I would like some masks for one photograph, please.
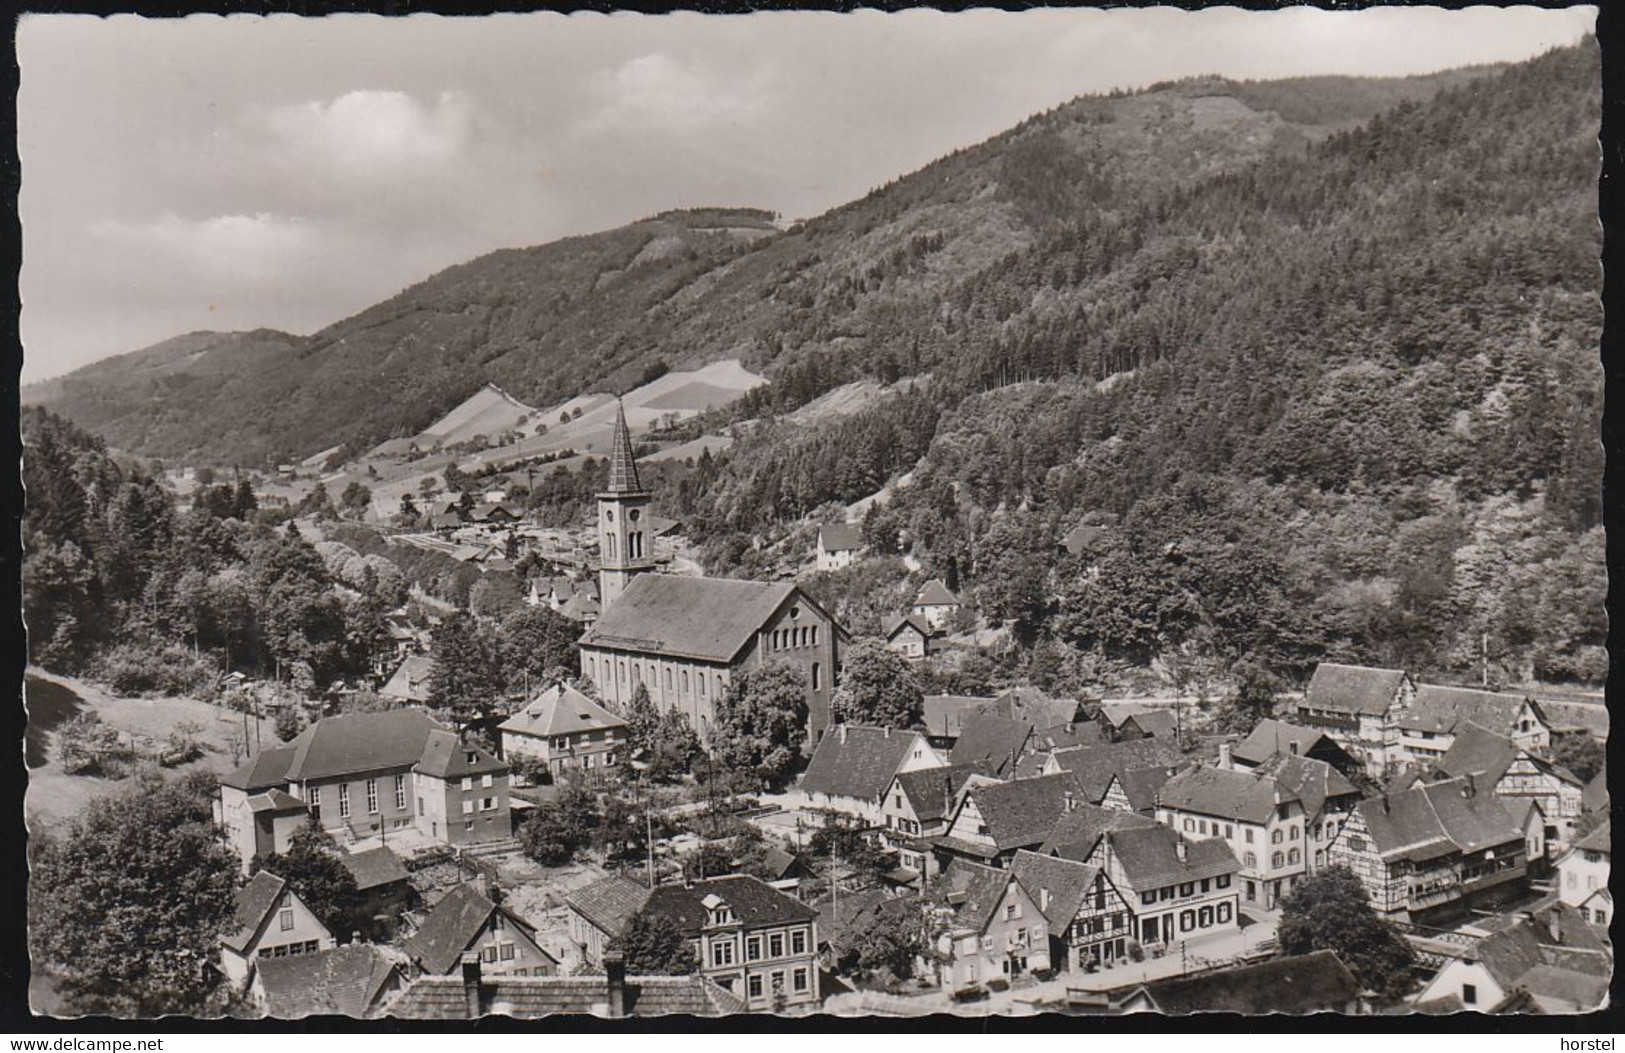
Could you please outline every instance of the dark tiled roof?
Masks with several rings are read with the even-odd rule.
[[[840,896],[838,902],[829,898],[816,904],[820,943],[833,944],[837,942],[843,930],[854,924],[868,925],[872,916],[888,898],[887,892],[879,887],[852,894]]]
[[[499,725],[501,731],[539,737],[571,734],[627,726],[624,721],[575,688],[563,683],[550,686],[524,707]]]
[[[1245,739],[1232,750],[1234,758],[1253,764],[1260,764],[1277,752],[1307,756],[1318,747],[1324,748],[1323,743],[1332,743],[1331,739],[1318,729],[1307,728],[1271,718],[1267,718],[1259,722]]]
[[[706,896],[714,894],[727,903],[736,917],[747,927],[810,921],[816,919],[817,911],[749,875],[731,875],[695,882],[691,886],[665,885],[654,889],[644,908],[644,913],[669,917],[684,933],[697,934],[707,922],[707,912],[702,902]]]
[[[1058,750],[1053,753],[1053,758],[1058,767],[1077,775],[1093,802],[1100,800],[1107,791],[1112,776],[1134,769],[1175,767],[1185,762],[1185,756],[1176,746],[1164,739],[1144,738],[1120,742]]]
[[[1455,737],[1450,747],[1435,763],[1438,770],[1450,776],[1476,775],[1484,778],[1487,785],[1493,785],[1506,773],[1521,751],[1520,747],[1510,739],[1495,733],[1473,721],[1458,725]]]
[[[1083,796],[1076,779],[1066,772],[1055,775],[1007,782],[971,782],[965,792],[968,799],[973,799],[988,833],[1000,851],[1036,847],[1044,842],[1066,810],[1069,796],[1075,808],[1084,805]]]
[[[238,767],[219,778],[223,785],[251,792],[283,786],[287,781],[287,773],[295,751],[290,745],[262,750]]]
[[[415,701],[427,701],[429,697],[428,683],[433,667],[432,657],[425,655],[411,655],[404,659],[380,691],[384,696]]]
[[[1048,698],[1035,688],[1024,687],[1012,689],[998,696],[994,700],[979,707],[981,712],[1031,724],[1035,728],[1050,728],[1078,721],[1080,704],[1077,700]]]
[[[1308,687],[1305,702],[1309,707],[1339,712],[1377,716],[1385,713],[1399,691],[1405,679],[1404,671],[1323,662],[1319,664]]]
[[[962,721],[982,704],[994,701],[990,698],[975,696],[941,695],[926,695],[923,701],[924,724],[929,735],[947,737],[957,737],[961,732]]]
[[[1522,829],[1487,786],[1475,786],[1469,795],[1466,779],[1449,779],[1431,783],[1420,783],[1407,790],[1382,797],[1367,798],[1357,805],[1378,854],[1386,856],[1440,846],[1469,851],[1522,839]]]
[[[709,578],[691,578],[660,574],[643,574],[636,576],[623,594],[602,615],[580,642],[584,645],[721,662],[731,661],[792,595],[809,608],[813,606],[792,584]]]
[[[940,579],[933,579],[924,585],[914,601],[914,605],[958,605],[962,601],[946,587]]]
[[[1183,861],[1178,856],[1179,835],[1165,825],[1110,830],[1105,836],[1110,850],[1121,866],[1130,884],[1138,891],[1239,872],[1240,865],[1227,843],[1219,838],[1185,841],[1186,855]]]
[[[1147,816],[1105,808],[1089,804],[1081,804],[1059,818],[1040,849],[1041,854],[1058,856],[1079,861],[1086,859],[1100,838],[1110,831],[1124,829],[1145,829],[1159,826],[1156,822]]]
[[[887,616],[882,625],[882,636],[889,642],[895,639],[905,629],[912,631],[923,637],[928,637],[932,634],[930,628],[920,616],[909,614],[898,616]]]
[[[646,493],[639,478],[632,442],[624,413],[624,407],[618,402],[611,449],[608,485],[608,493],[618,495]]]
[[[381,712],[338,715],[322,719],[304,730],[289,744],[295,752],[288,770],[288,778],[293,781],[313,780],[354,773],[410,767],[421,758],[430,733],[443,727],[432,717],[420,709],[397,709]]]
[[[956,765],[969,764],[984,764],[997,774],[1009,773],[1022,754],[1033,731],[1033,724],[1024,721],[1012,720],[992,714],[978,713],[962,717],[960,733],[950,753],[949,762]]]
[[[862,547],[861,528],[858,524],[845,523],[823,524],[819,530],[819,546],[826,551],[854,551]]]
[[[1096,721],[1082,720],[1039,729],[1034,732],[1032,742],[1034,748],[1045,752],[1077,747],[1105,745],[1109,742],[1106,730],[1101,723]]]
[[[362,891],[409,880],[409,873],[392,851],[388,847],[381,846],[367,851],[341,856],[342,861],[355,879],[357,890]]]
[[[305,955],[262,959],[257,963],[258,983],[263,994],[267,1014],[273,1018],[292,1019],[315,1015],[333,1015],[359,1018],[366,1017],[390,984],[400,979],[399,969],[372,945],[358,943]]]
[[[613,936],[618,935],[650,898],[650,890],[645,886],[618,875],[611,875],[576,890],[566,897],[566,904],[601,930]]]
[[[499,908],[470,882],[454,888],[434,905],[418,930],[406,941],[405,948],[429,973],[442,974],[450,972],[457,966],[462,954],[483,929],[493,912]],[[532,931],[529,925],[510,912],[503,911],[506,923],[516,925],[529,937]]]
[[[1134,714],[1124,720],[1123,727],[1136,726],[1143,735],[1156,737],[1171,737],[1175,734],[1178,722],[1175,714],[1167,710],[1154,710],[1144,713]]]
[[[1177,771],[1177,766],[1159,766],[1155,767],[1133,768],[1118,772],[1116,778],[1132,808],[1137,812],[1147,812],[1154,809],[1158,795],[1162,788]]]
[[[527,977],[494,976],[481,985],[481,1015],[504,1015],[519,1019],[534,1019],[556,1015],[607,1015],[608,997],[607,981],[601,976],[556,977]],[[628,1016],[649,1017],[670,1015],[715,1016],[745,1011],[745,1004],[709,979],[697,975],[665,977],[627,977],[625,990]],[[469,1018],[466,995],[460,976],[425,976],[411,983],[398,999],[389,1004],[384,1014],[401,1019],[458,1020]]]
[[[986,774],[985,765],[973,764],[918,770],[900,774],[896,778],[898,788],[908,800],[918,820],[923,823],[945,818],[952,800],[972,774]]]
[[[422,774],[444,779],[454,779],[508,771],[510,766],[482,747],[462,739],[451,731],[441,729],[430,732],[422,750],[421,758],[414,769]]]
[[[1304,955],[1278,958],[1252,965],[1217,971],[1194,977],[1179,977],[1151,983],[1144,989],[1160,1012],[1171,1014],[1206,1012],[1229,1012],[1247,1015],[1277,1013],[1293,1015],[1340,1010],[1357,998],[1360,989],[1356,980],[1333,951],[1323,950]]]
[[[898,771],[914,749],[928,749],[922,737],[910,731],[838,724],[829,729],[819,742],[799,783],[803,792],[876,800],[887,790]]]
[[[1463,721],[1473,721],[1498,734],[1514,732],[1518,715],[1527,700],[1525,696],[1467,688],[1432,685],[1418,685],[1414,704],[1397,722],[1403,727],[1437,731],[1450,731]]]
[[[1162,787],[1157,796],[1157,806],[1224,818],[1264,823],[1271,817],[1277,805],[1296,800],[1296,794],[1260,769],[1247,770],[1223,769],[1203,765],[1193,767],[1173,776]]]
[[[1605,819],[1598,827],[1578,840],[1573,847],[1583,850],[1611,854],[1611,820]]]
[[[1558,1003],[1551,1008],[1561,1011],[1585,1012],[1601,1007],[1608,992],[1610,981],[1609,975],[1596,975],[1549,964],[1540,964],[1525,973],[1518,980],[1518,986],[1538,1002],[1546,1001]]]
[[[235,892],[236,908],[233,931],[221,937],[222,943],[235,952],[244,953],[251,944],[270,913],[276,909],[287,883],[275,874],[262,870],[254,875],[246,885]]]
[[[1025,850],[1017,852],[1010,866],[1011,873],[1040,908],[1048,922],[1051,935],[1060,937],[1078,913],[1099,871],[1094,867],[1067,859],[1041,855]]]
[[[997,907],[1012,877],[1011,871],[966,861],[956,858],[942,875],[943,888],[947,890],[950,904],[954,908],[956,924],[978,932],[983,930]]]
[[[1358,790],[1342,773],[1325,761],[1281,752],[1261,764],[1255,769],[1266,776],[1275,778],[1284,790],[1296,796],[1302,803],[1307,816],[1311,819],[1322,811],[1328,798],[1346,798],[1357,794]]]
[[[249,797],[247,802],[251,811],[275,814],[304,811],[307,807],[303,801],[279,789],[270,789]]]

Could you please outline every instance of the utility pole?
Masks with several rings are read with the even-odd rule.
[[[1488,635],[1486,631],[1481,634],[1481,682],[1483,687],[1487,689],[1488,685],[1488,667],[1487,644]]]
[[[648,811],[646,806],[645,810],[646,826],[646,850],[647,854],[646,875],[647,887],[652,890],[655,886],[654,877],[654,862],[652,828],[652,813]]]

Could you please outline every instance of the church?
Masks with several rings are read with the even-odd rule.
[[[613,708],[622,709],[641,683],[659,711],[684,711],[702,741],[707,741],[718,703],[736,675],[775,662],[801,670],[806,686],[809,750],[827,729],[844,633],[837,623],[795,584],[675,576],[656,572],[649,529],[651,492],[642,486],[624,413],[619,412],[615,425],[607,489],[598,495],[597,524],[600,555],[601,616],[580,641],[581,672]]]

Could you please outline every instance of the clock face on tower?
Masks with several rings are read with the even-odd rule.
[[[633,509],[628,512],[629,519],[634,522],[638,521],[640,517],[640,513],[638,509]]]

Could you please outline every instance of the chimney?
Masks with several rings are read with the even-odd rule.
[[[839,726],[839,738],[842,745],[846,744],[847,736],[847,729],[844,723]]]
[[[1039,906],[1041,912],[1047,913],[1049,909],[1050,899],[1050,890],[1046,887],[1040,888]]]
[[[1476,792],[1476,787],[1473,774],[1470,772],[1464,776],[1464,784],[1462,792],[1464,798],[1472,798]]]
[[[1075,798],[1074,791],[1069,789],[1064,791],[1064,812],[1069,813],[1073,812],[1075,808]]]
[[[1219,747],[1218,767],[1224,770],[1228,770],[1233,767],[1232,754],[1232,747],[1230,743],[1222,743]]]
[[[478,953],[468,952],[461,955],[461,973],[463,984],[466,1012],[469,1019],[476,1020],[482,1016],[481,999],[481,990],[482,976],[481,961]]]
[[[607,983],[608,1014],[610,1018],[621,1018],[627,1015],[626,994],[625,982],[626,978],[624,955],[617,951],[611,951],[604,954],[603,961]]]
[[[1176,854],[1180,864],[1186,863],[1188,850],[1186,841],[1182,837],[1177,839],[1176,844]]]
[[[1548,930],[1551,942],[1560,946],[1563,941],[1563,935],[1561,909],[1555,905],[1548,910],[1547,919]]]
[[[358,930],[353,930],[351,936],[351,944],[362,944],[366,942],[362,932]]]
[[[1390,809],[1390,804],[1388,794],[1384,791],[1380,797],[1380,803],[1381,809],[1384,814],[1388,813]]]

